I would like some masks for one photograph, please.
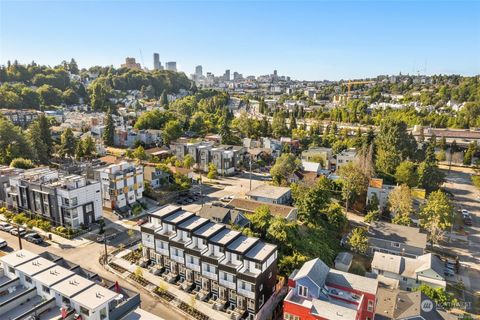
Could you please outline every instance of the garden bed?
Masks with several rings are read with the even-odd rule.
[[[168,292],[164,290],[160,290],[160,289],[158,286],[155,290],[155,294],[159,296],[161,298],[169,302],[173,301],[175,298],[175,296]]]
[[[142,277],[143,276],[138,276],[133,273],[131,273],[128,277],[131,279],[135,281],[144,287],[151,284],[151,283]]]
[[[181,302],[178,308],[187,313],[196,319],[203,320],[207,320],[210,318],[193,307],[192,307],[187,304],[183,302]]]

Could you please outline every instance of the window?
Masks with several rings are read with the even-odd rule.
[[[26,276],[25,277],[25,281],[30,284],[32,284],[32,279],[30,277]]]
[[[406,277],[403,277],[402,279],[405,283],[408,279]]]
[[[298,316],[287,313],[284,313],[284,320],[300,320],[300,317]]]
[[[80,313],[85,315],[88,316],[89,316],[90,312],[90,311],[82,306],[80,306]]]
[[[260,284],[259,291],[262,291],[263,289],[263,284],[264,283]]]
[[[68,304],[69,305],[70,304],[70,300],[67,298],[63,296],[62,297],[62,303]]]
[[[92,212],[93,210],[93,204],[89,203],[91,204],[87,204],[85,207],[85,212],[88,213]]]
[[[261,263],[255,263],[255,268],[261,270],[262,268],[262,267]]]
[[[369,312],[373,312],[374,304],[373,300],[368,300],[368,304],[367,309]]]
[[[9,272],[14,274],[15,273],[15,269],[14,268],[9,266],[8,268]]]
[[[248,299],[247,302],[247,308],[251,310],[255,310],[255,301],[252,299]]]
[[[42,286],[42,289],[44,293],[50,294],[50,289],[48,287],[44,286]]]
[[[298,293],[299,295],[304,297],[308,297],[308,288],[304,286],[300,285],[298,287]]]
[[[396,248],[399,248],[400,247],[400,243],[394,242],[393,241],[391,245]]]
[[[220,253],[224,253],[224,251],[225,251],[223,247],[219,247],[219,251]]]
[[[272,276],[272,272],[270,270],[269,277],[270,279]]]

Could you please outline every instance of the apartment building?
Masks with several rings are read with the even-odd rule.
[[[23,169],[13,168],[8,166],[0,165],[0,205],[6,205],[7,197],[8,196],[7,191],[10,185],[10,178],[14,176],[16,176],[24,171]]]
[[[75,229],[85,225],[86,226],[96,221],[102,217],[102,209],[101,190],[100,183],[95,181],[91,181],[80,175],[64,175],[55,170],[44,167],[30,169],[10,178],[7,190],[7,204],[15,209],[19,211],[28,211],[45,218],[55,224],[73,228]]]
[[[191,143],[179,141],[172,145],[171,148],[174,151],[175,155],[179,160],[183,160],[186,155],[191,155],[194,160],[194,167],[199,170],[204,172],[208,172],[210,163],[213,163],[217,168],[217,173],[221,175],[231,175],[238,169],[242,161],[244,152],[244,146],[216,145],[211,141],[204,141]]]
[[[41,111],[33,110],[20,110],[4,109],[0,109],[0,114],[7,118],[8,119],[14,124],[25,128],[26,127],[41,115],[42,113]]]
[[[275,289],[277,270],[277,251],[276,246],[264,242],[257,238],[247,237],[236,231],[228,229],[225,225],[216,223],[175,206],[168,205],[149,215],[149,222],[141,226],[143,249],[145,257],[158,268],[168,282],[178,282],[183,290],[197,292],[197,297],[203,300],[214,299],[214,309],[228,311],[237,319],[243,318],[253,319],[272,295]]]
[[[0,258],[0,288],[1,298],[0,319],[52,319],[113,320],[122,319],[140,306],[140,295],[99,277],[60,257],[46,253],[39,255],[26,250],[21,250],[6,255]]]
[[[111,209],[122,210],[127,210],[129,205],[132,205],[143,198],[144,185],[143,166],[131,162],[123,161],[119,163],[96,169],[93,172],[95,180],[100,181],[102,190],[103,203],[103,207]]]
[[[331,269],[318,258],[307,262],[299,269],[294,271],[290,276],[288,282],[289,288],[289,292],[284,300],[284,320],[314,319],[323,320],[343,320],[347,319],[364,320],[374,320],[378,282],[377,280],[337,270]]]

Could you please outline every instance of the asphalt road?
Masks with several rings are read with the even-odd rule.
[[[94,242],[81,246],[73,248],[64,246],[61,248],[54,244],[51,245],[47,243],[40,245],[33,244],[22,239],[22,248],[35,253],[41,253],[47,251],[60,256],[79,265],[83,268],[98,274],[103,278],[113,281],[119,281],[120,285],[141,294],[141,308],[165,319],[183,319],[184,317],[164,304],[140,289],[130,284],[124,280],[105,270],[100,264],[98,260],[100,255],[104,252],[104,244],[100,243]],[[8,242],[8,246],[0,250],[7,253],[20,249],[19,248],[18,238],[6,232],[0,230],[0,237]],[[129,240],[129,236],[124,231],[107,246],[108,251],[112,250],[122,242]]]

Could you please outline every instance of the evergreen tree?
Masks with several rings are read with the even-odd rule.
[[[59,151],[60,156],[64,157],[67,156],[71,157],[75,156],[76,150],[76,141],[73,132],[71,128],[67,128],[61,135],[61,139]]]
[[[82,140],[83,148],[83,152],[85,157],[88,158],[92,157],[95,153],[96,150],[95,143],[92,137],[90,136],[88,136]]]
[[[164,109],[168,109],[168,104],[169,106],[167,94],[165,90],[164,89],[159,100],[160,106],[164,108]]]
[[[294,129],[297,129],[297,125],[295,117],[293,113],[290,114],[290,120],[289,118],[290,124],[290,131]]]
[[[42,164],[48,164],[50,152],[48,152],[48,147],[42,139],[42,134],[40,121],[34,121],[29,127],[27,136],[33,151],[33,158],[37,160]]]
[[[113,146],[114,144],[115,127],[111,109],[110,109],[107,115],[106,121],[106,125],[105,129],[103,133],[103,140],[106,146]]]
[[[50,125],[48,118],[43,114],[37,120],[39,124],[40,133],[40,137],[44,144],[46,145],[48,154],[51,154],[53,150],[53,142],[51,134]]]

